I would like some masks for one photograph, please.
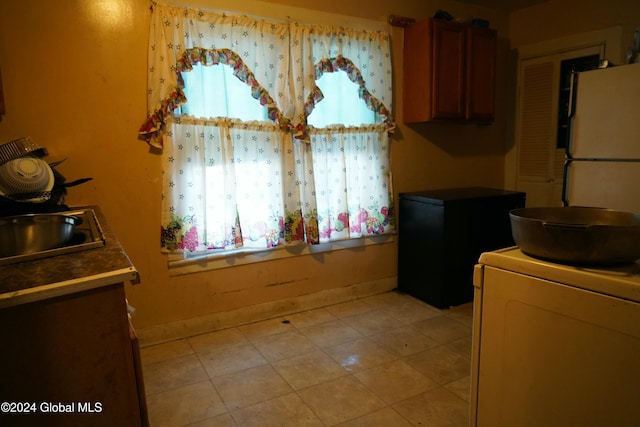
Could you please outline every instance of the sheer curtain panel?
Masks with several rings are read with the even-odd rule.
[[[163,187],[161,246],[164,251],[203,254],[232,250],[265,249],[292,244],[313,244],[394,232],[390,159],[390,136],[395,126],[390,110],[392,81],[389,34],[381,31],[352,30],[262,19],[153,2],[148,63],[148,115],[140,130],[140,138],[162,151]],[[332,77],[321,81],[323,74]]]

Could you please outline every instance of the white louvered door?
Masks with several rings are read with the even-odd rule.
[[[527,193],[527,207],[544,206],[562,206],[562,197],[563,168],[565,158],[564,149],[557,149],[558,104],[560,85],[560,66],[562,60],[596,54],[602,55],[605,49],[602,45],[550,55],[521,60],[519,72],[519,88],[517,126],[518,163],[517,174],[517,190]]]
[[[518,190],[526,192],[527,196],[527,206],[553,206],[556,179],[554,169],[555,124],[557,115],[557,97],[555,93],[558,83],[558,70],[559,64],[551,58],[545,57],[522,61],[520,69],[520,96],[519,125]]]

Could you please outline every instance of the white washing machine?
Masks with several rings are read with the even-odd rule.
[[[472,368],[471,425],[486,427],[596,426],[609,427],[640,426],[640,263],[617,268],[594,268],[567,266],[532,258],[513,247],[482,254],[474,273],[474,319]]]

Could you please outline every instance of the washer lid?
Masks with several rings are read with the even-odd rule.
[[[640,261],[628,265],[617,267],[592,267],[564,265],[531,257],[523,253],[518,247],[515,246],[481,254],[478,263],[486,267],[491,267],[558,283],[636,302],[640,302]],[[476,282],[474,275],[474,287],[482,287],[482,282]]]

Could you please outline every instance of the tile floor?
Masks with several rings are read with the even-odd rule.
[[[142,349],[141,353],[151,427],[170,426],[254,426],[258,427],[279,426],[301,427],[310,426],[371,427],[415,426],[432,427],[467,427],[469,420],[471,335],[472,331],[472,303],[446,310],[439,310],[403,293],[392,291],[382,294],[247,325],[213,332]]]

